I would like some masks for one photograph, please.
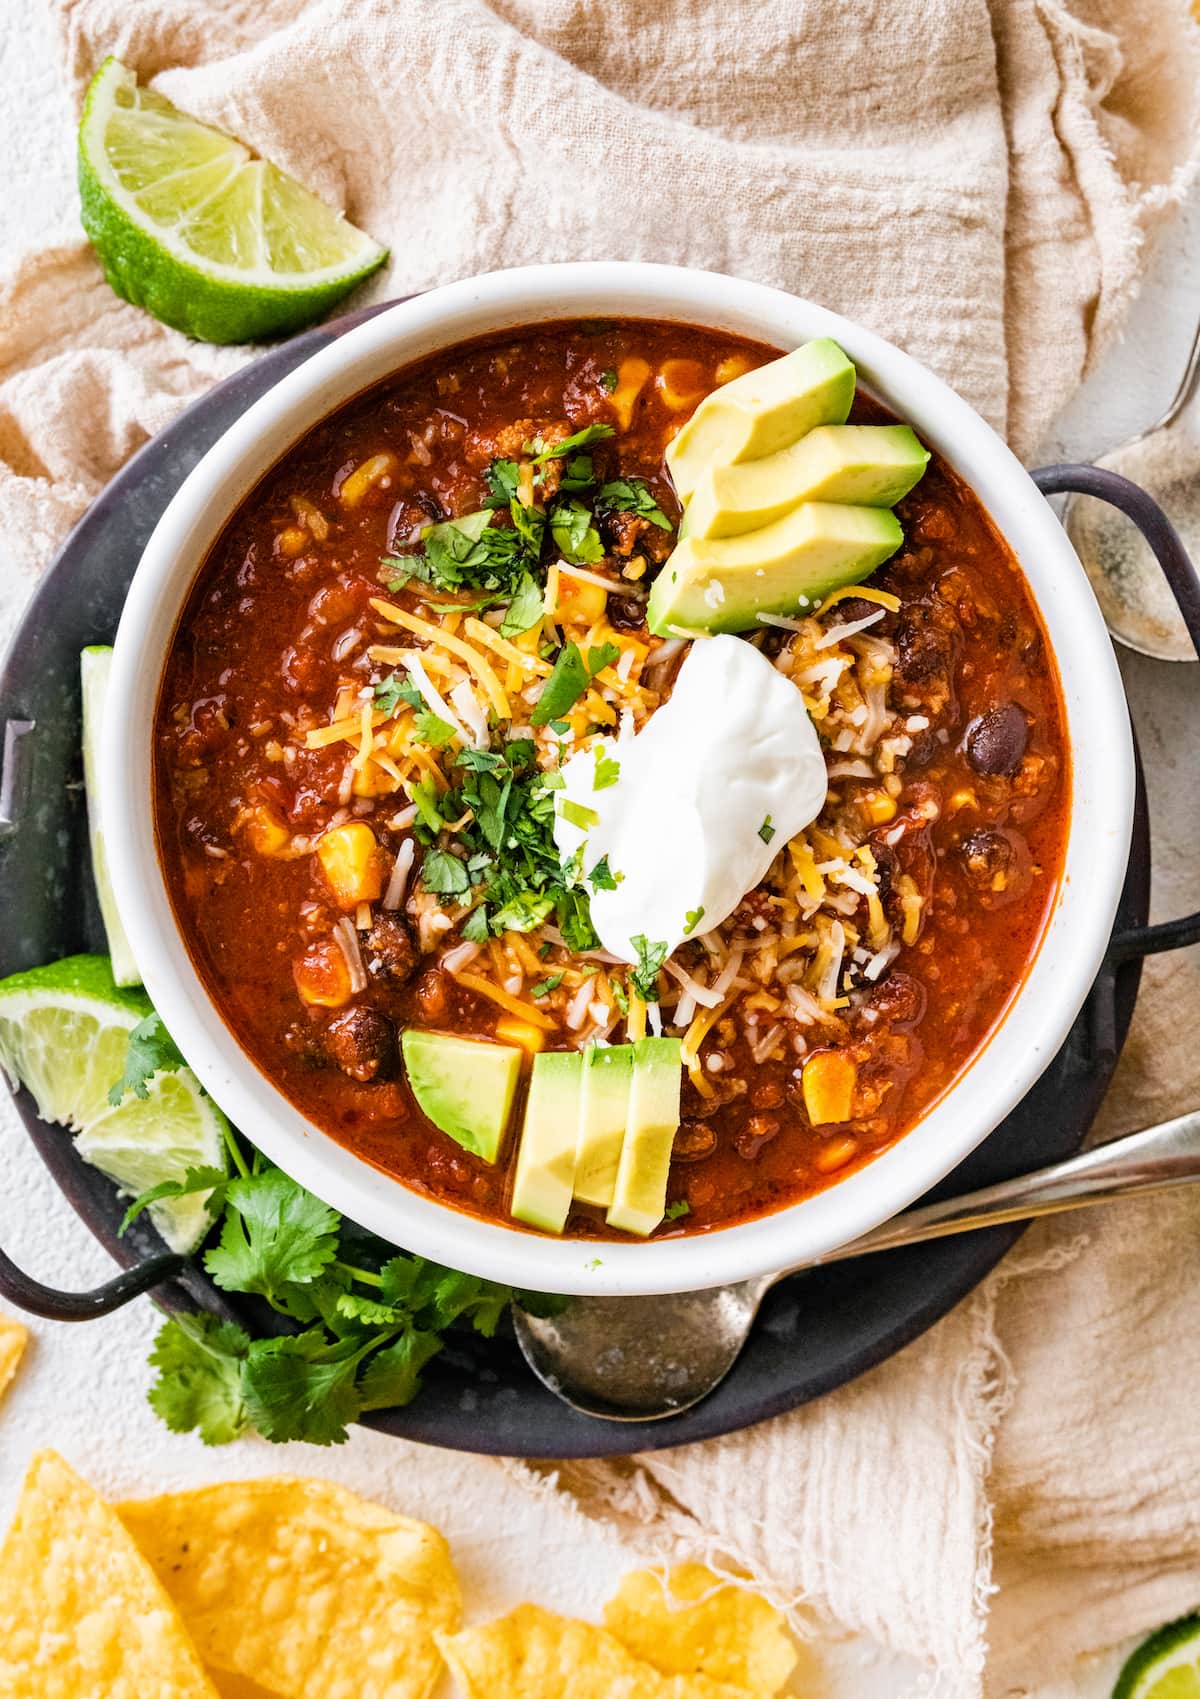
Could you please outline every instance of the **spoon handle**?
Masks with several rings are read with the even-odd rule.
[[[826,1263],[990,1226],[1072,1210],[1119,1197],[1161,1190],[1200,1179],[1200,1111],[1112,1141],[1065,1161],[997,1185],[909,1210],[819,1260]]]

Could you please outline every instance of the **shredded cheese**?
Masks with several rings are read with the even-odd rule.
[[[466,663],[476,675],[483,687],[495,712],[501,719],[510,719],[512,715],[509,702],[490,664],[482,654],[460,638],[394,604],[378,598],[371,598],[371,606],[387,620],[413,632],[435,647],[443,647]]]

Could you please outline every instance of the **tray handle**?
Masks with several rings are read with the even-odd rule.
[[[1086,464],[1063,463],[1032,471],[1032,479],[1044,495],[1068,493],[1087,495],[1108,503],[1123,512],[1141,533],[1163,571],[1197,653],[1200,658],[1200,578],[1173,524],[1154,499],[1136,483],[1109,469]],[[1178,919],[1116,932],[1110,942],[1106,960],[1111,966],[1200,942],[1200,911]]]
[[[0,1295],[19,1308],[31,1314],[56,1321],[84,1321],[109,1314],[146,1292],[174,1278],[187,1267],[187,1259],[181,1255],[167,1254],[150,1258],[103,1284],[84,1292],[66,1292],[44,1285],[26,1274],[0,1249]]]

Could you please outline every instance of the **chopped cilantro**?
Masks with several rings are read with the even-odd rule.
[[[597,743],[595,747],[595,764],[593,786],[594,791],[600,791],[616,784],[620,773],[620,763],[614,758],[606,754],[602,744]]]
[[[569,459],[563,472],[559,487],[560,493],[567,494],[577,493],[591,488],[596,481],[593,457],[588,454],[576,454]]]
[[[564,800],[560,810],[562,817],[581,831],[587,832],[598,823],[599,817],[596,811],[572,800]]]
[[[758,835],[765,844],[769,844],[777,833],[772,824],[771,817],[768,813],[758,831]]]
[[[618,386],[618,372],[612,368],[607,368],[601,372],[599,381],[602,389],[608,394],[612,394]]]
[[[604,547],[594,523],[591,511],[579,501],[570,497],[556,503],[551,511],[550,526],[554,545],[564,560],[573,564],[582,565],[598,563],[604,557]]]
[[[667,941],[650,941],[643,933],[632,937],[630,941],[637,952],[637,962],[631,971],[630,982],[641,999],[646,1002],[657,1002],[659,997],[657,978],[669,952]]]
[[[627,1017],[629,1013],[629,1001],[623,984],[617,978],[610,978],[610,986],[617,1006],[622,1016]]]
[[[531,573],[526,572],[519,581],[499,629],[501,636],[507,638],[518,636],[535,626],[541,618],[543,609],[543,590]]]
[[[554,719],[549,722],[549,729],[555,732],[560,738],[565,736],[571,729],[569,721],[565,719]]]
[[[550,976],[531,987],[530,994],[535,1000],[547,995],[556,989],[562,982],[564,976],[561,972]]]
[[[419,820],[424,828],[434,834],[440,831],[445,823],[439,809],[436,789],[431,779],[424,779],[412,784],[409,788],[410,801],[417,807]]]
[[[516,496],[519,477],[519,466],[515,460],[498,458],[493,460],[486,470],[485,477],[492,494],[487,504],[490,508],[507,507]]]
[[[546,445],[538,439],[526,446],[526,452],[533,454],[533,463],[537,465],[553,459],[565,457],[598,441],[615,436],[614,426],[604,423],[591,423],[557,443]]]
[[[417,709],[423,705],[423,699],[416,688],[406,676],[394,671],[374,685],[374,709],[390,715],[394,712],[401,701]]]
[[[576,643],[568,642],[560,651],[553,669],[531,714],[531,723],[535,726],[550,724],[557,730],[559,718],[569,710],[583,693],[591,679],[618,657],[620,652],[615,644],[606,643],[588,651],[586,662]]]
[[[458,734],[455,727],[429,710],[422,710],[415,715],[413,725],[413,738],[419,743],[432,747],[441,747]]]
[[[615,480],[604,484],[597,494],[596,505],[599,510],[612,511],[627,511],[644,517],[657,526],[668,531],[673,529],[671,522],[657,504],[645,481],[637,478]]]
[[[691,935],[703,917],[705,912],[704,906],[687,911],[685,915],[685,926],[684,933],[685,937]]]
[[[471,911],[461,928],[462,937],[470,942],[484,943],[490,935],[490,927],[486,905],[480,905]]]
[[[462,860],[447,851],[433,847],[426,852],[421,869],[422,882],[428,890],[438,895],[462,895],[470,889],[470,881],[467,869]]]
[[[598,860],[587,877],[588,881],[596,890],[616,890],[623,877],[619,874],[614,874],[610,869],[607,855]]]
[[[422,532],[420,549],[410,554],[384,556],[383,565],[396,576],[388,581],[395,589],[414,579],[442,590],[457,591],[463,588],[512,592],[526,574],[538,566],[545,521],[541,508],[526,508],[513,498],[508,501],[510,525],[493,523],[499,517],[492,507],[426,527]]]
[[[544,923],[555,908],[554,894],[523,890],[514,894],[495,914],[492,921],[493,930],[497,933],[510,930],[520,932],[532,931]]]
[[[148,1081],[158,1072],[174,1072],[185,1065],[185,1059],[168,1033],[158,1014],[152,1012],[133,1028],[130,1035],[123,1076],[108,1091],[108,1102],[118,1107],[128,1092],[143,1100],[149,1097]]]
[[[681,1219],[691,1214],[691,1205],[685,1200],[677,1200],[667,1206],[664,1212],[664,1220],[673,1221]]]

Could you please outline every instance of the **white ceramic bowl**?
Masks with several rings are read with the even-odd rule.
[[[940,380],[880,337],[820,307],[770,288],[715,274],[633,263],[583,263],[510,270],[455,283],[388,310],[323,349],[250,408],[206,455],[175,495],[150,540],[131,587],[117,638],[103,755],[112,788],[101,802],[117,901],[153,1002],[206,1088],[270,1158],[323,1199],[389,1241],[452,1266],[524,1288],[612,1295],[695,1289],[796,1266],[859,1235],[910,1203],[960,1162],[1025,1094],[1064,1041],[1104,954],[1126,866],[1134,792],[1132,744],[1123,691],[1110,644],[1086,577],[1058,522],[1025,471],[993,431]],[[1061,674],[1073,763],[1073,798],[1063,883],[1039,953],[1004,1020],[965,1074],[909,1134],[867,1166],[817,1196],[762,1219],[698,1236],[659,1243],[557,1241],[476,1219],[418,1195],[359,1159],[308,1123],[239,1047],[194,971],[176,923],[156,851],[151,802],[152,727],[163,664],[185,597],[210,546],[242,499],[299,437],[345,401],[417,358],[468,338],[514,326],[575,317],[653,317],[711,326],[787,349],[813,337],[832,336],[847,350],[863,383],[945,457],[971,486],[1016,554],[1044,619]]]

